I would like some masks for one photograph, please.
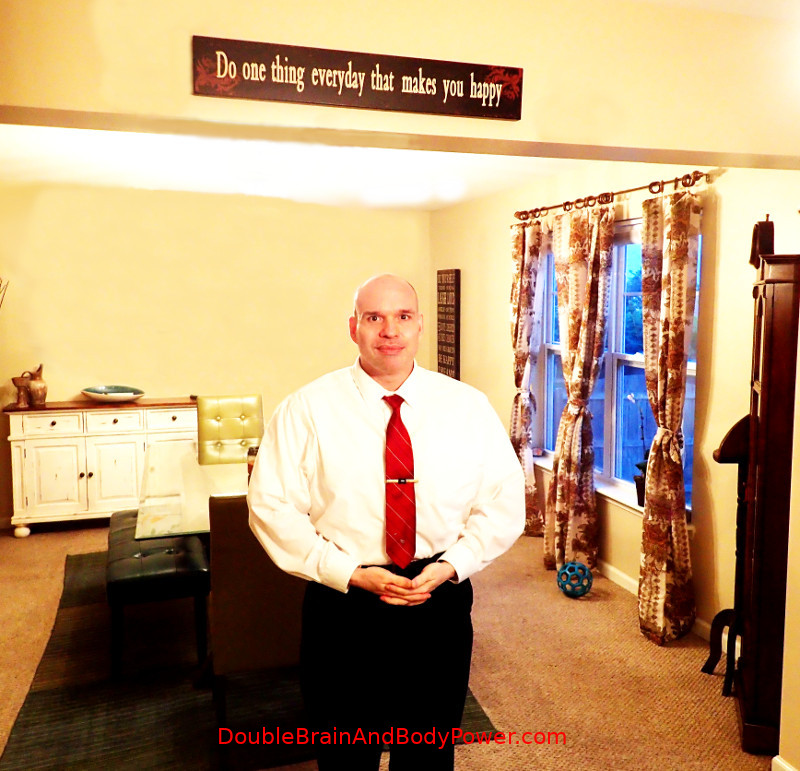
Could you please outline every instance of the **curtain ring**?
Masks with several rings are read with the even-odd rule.
[[[598,203],[602,205],[606,205],[612,203],[614,199],[614,194],[611,192],[601,193],[598,199]]]
[[[648,189],[650,193],[655,194],[659,194],[663,192],[664,188],[664,181],[654,181],[649,184]]]
[[[569,201],[562,203],[562,207],[565,212],[567,212],[571,211],[573,207],[573,203]]]
[[[688,188],[694,185],[696,180],[692,174],[685,174],[681,179],[681,183],[684,188]]]
[[[579,210],[584,208],[585,204],[585,199],[580,198],[575,200],[575,208]]]

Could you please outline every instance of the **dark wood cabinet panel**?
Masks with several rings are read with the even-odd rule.
[[[711,655],[703,671],[713,671],[714,656],[719,657],[721,631],[729,626],[728,672],[723,692],[729,693],[731,681],[738,702],[742,748],[755,754],[778,754],[779,737],[787,568],[793,431],[800,296],[800,255],[778,255],[762,253],[765,245],[772,249],[771,222],[756,225],[751,261],[759,272],[753,289],[754,305],[753,357],[749,415],[736,423],[713,456],[717,462],[739,464],[735,590],[734,609],[720,612],[712,625]],[[737,661],[733,655],[735,638],[740,637],[740,654]]]

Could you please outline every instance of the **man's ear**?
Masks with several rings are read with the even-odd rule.
[[[357,342],[356,338],[356,334],[357,320],[355,316],[351,316],[349,319],[349,328],[350,336],[353,342]]]

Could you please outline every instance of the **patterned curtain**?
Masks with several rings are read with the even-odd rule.
[[[598,373],[603,352],[613,251],[614,213],[612,208],[588,209],[556,216],[553,235],[562,366],[568,400],[561,416],[554,455],[553,474],[548,494],[545,519],[544,561],[547,568],[554,569],[569,561],[581,561],[591,568],[597,567],[598,533],[594,483],[594,458],[592,417],[588,404]]]
[[[650,449],[647,466],[638,607],[641,631],[652,641],[661,644],[679,638],[689,632],[696,617],[686,517],[682,452],[683,446],[682,423],[686,381],[686,369],[695,302],[699,227],[702,208],[697,197],[689,192],[677,192],[666,201],[660,198],[645,201],[643,207],[642,281],[645,373],[648,398],[658,427]]]
[[[517,391],[513,402],[510,426],[510,437],[524,470],[526,494],[526,535],[541,536],[543,532],[543,518],[537,502],[537,493],[531,448],[531,436],[536,408],[535,398],[530,390],[530,374],[536,365],[541,344],[541,310],[537,298],[537,279],[542,253],[543,234],[541,224],[538,220],[529,225],[519,224],[511,226],[511,239],[513,268],[514,272],[510,298],[512,343],[514,348],[514,378]]]

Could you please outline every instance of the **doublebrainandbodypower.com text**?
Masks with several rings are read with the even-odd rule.
[[[268,745],[293,744],[300,745],[316,745],[382,744],[388,746],[414,744],[435,745],[442,748],[449,743],[462,742],[466,744],[566,745],[566,733],[559,731],[514,731],[500,732],[496,731],[470,732],[458,728],[442,731],[433,728],[428,731],[411,731],[405,728],[391,728],[383,732],[367,731],[360,729],[353,731],[313,731],[300,727],[285,731],[277,727],[268,729],[264,726],[259,730],[237,731],[222,726],[219,730],[218,744],[223,745],[233,744]]]

